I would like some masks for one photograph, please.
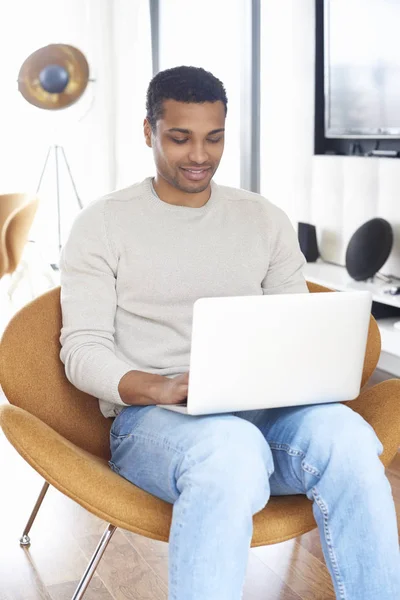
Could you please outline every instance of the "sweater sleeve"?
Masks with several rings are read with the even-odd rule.
[[[270,204],[271,213],[269,220],[268,235],[270,242],[270,258],[269,267],[265,277],[262,283],[263,294],[307,293],[308,289],[305,279],[302,273],[302,269],[305,263],[305,258],[300,249],[299,243],[294,229],[287,215],[279,208],[274,205]]]
[[[60,260],[62,326],[60,338],[61,346],[60,357],[65,366],[65,372],[68,379],[75,387],[102,400],[125,406],[118,392],[118,384],[123,375],[133,369],[130,365],[116,356],[114,348],[114,324],[117,304],[116,289],[117,258],[110,246],[107,236],[104,213],[106,199],[101,199],[84,208],[73,223],[68,239],[62,249]]]

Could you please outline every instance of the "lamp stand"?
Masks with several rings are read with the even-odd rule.
[[[49,147],[42,171],[40,177],[36,193],[39,193],[42,182],[51,153],[54,151],[56,175],[56,186],[57,208],[58,236],[59,253],[62,246],[61,242],[61,214],[60,191],[59,170],[60,160],[63,160],[67,169],[68,174],[72,184],[79,207],[82,209],[83,205],[79,196],[77,190],[63,146],[57,145],[53,145]],[[58,268],[55,264],[52,268]]]

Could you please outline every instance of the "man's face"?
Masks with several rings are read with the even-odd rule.
[[[145,120],[144,129],[147,146],[152,147],[157,173],[172,186],[186,193],[198,193],[207,189],[213,176],[217,169],[223,153],[224,143],[225,109],[222,101],[202,103],[186,103],[168,99],[164,103],[164,116],[157,121],[155,133],[151,129],[149,123]]]

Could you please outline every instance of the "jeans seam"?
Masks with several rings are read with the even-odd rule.
[[[315,487],[313,487],[312,492],[316,505],[318,506],[323,516],[324,528],[324,533],[332,568],[333,573],[335,577],[341,600],[347,600],[347,595],[344,586],[342,578],[341,578],[337,560],[335,553],[329,528],[329,512],[327,506],[317,491]]]
[[[120,469],[111,459],[110,461],[109,459],[108,464],[113,471],[118,474],[120,473]]]
[[[287,444],[285,444],[274,442],[268,440],[268,443],[272,451],[273,450],[285,451],[288,455],[302,458],[301,466],[303,471],[305,471],[319,478],[321,477],[319,470],[309,464],[305,460],[305,453],[302,451],[294,448]],[[305,481],[302,481],[302,483],[305,489]]]
[[[175,565],[171,566],[171,585],[175,586],[175,589],[178,584],[179,579],[178,566],[180,561],[175,556],[176,560]],[[179,523],[179,528],[176,529],[174,539],[177,547],[179,547],[178,541],[181,534],[182,524],[183,523]],[[177,596],[175,590],[171,590],[172,599],[176,600]],[[189,493],[192,488],[192,484],[189,483],[188,485]],[[182,514],[185,515],[186,513],[186,508],[182,508]]]
[[[316,504],[322,513],[324,526],[324,534],[332,567],[332,571],[335,577],[340,595],[340,600],[346,600],[347,596],[345,590],[342,578],[341,578],[337,560],[334,550],[328,521],[329,513],[327,506],[318,493],[314,486],[311,491]],[[321,473],[314,467],[305,462],[305,454],[303,451],[293,448],[289,445],[270,441],[268,440],[271,449],[275,450],[284,451],[291,456],[300,457],[302,458],[301,466],[303,471],[305,471],[319,478],[320,480]],[[303,482],[304,488],[306,490],[305,482]]]

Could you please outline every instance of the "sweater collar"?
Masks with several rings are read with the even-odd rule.
[[[144,182],[148,191],[148,195],[151,199],[153,203],[158,205],[162,209],[172,212],[178,212],[188,214],[188,213],[197,214],[202,214],[209,211],[215,203],[216,197],[218,193],[218,185],[213,181],[211,181],[211,194],[209,200],[201,207],[196,208],[185,206],[170,204],[160,199],[154,188],[153,181],[154,177],[147,177]]]

